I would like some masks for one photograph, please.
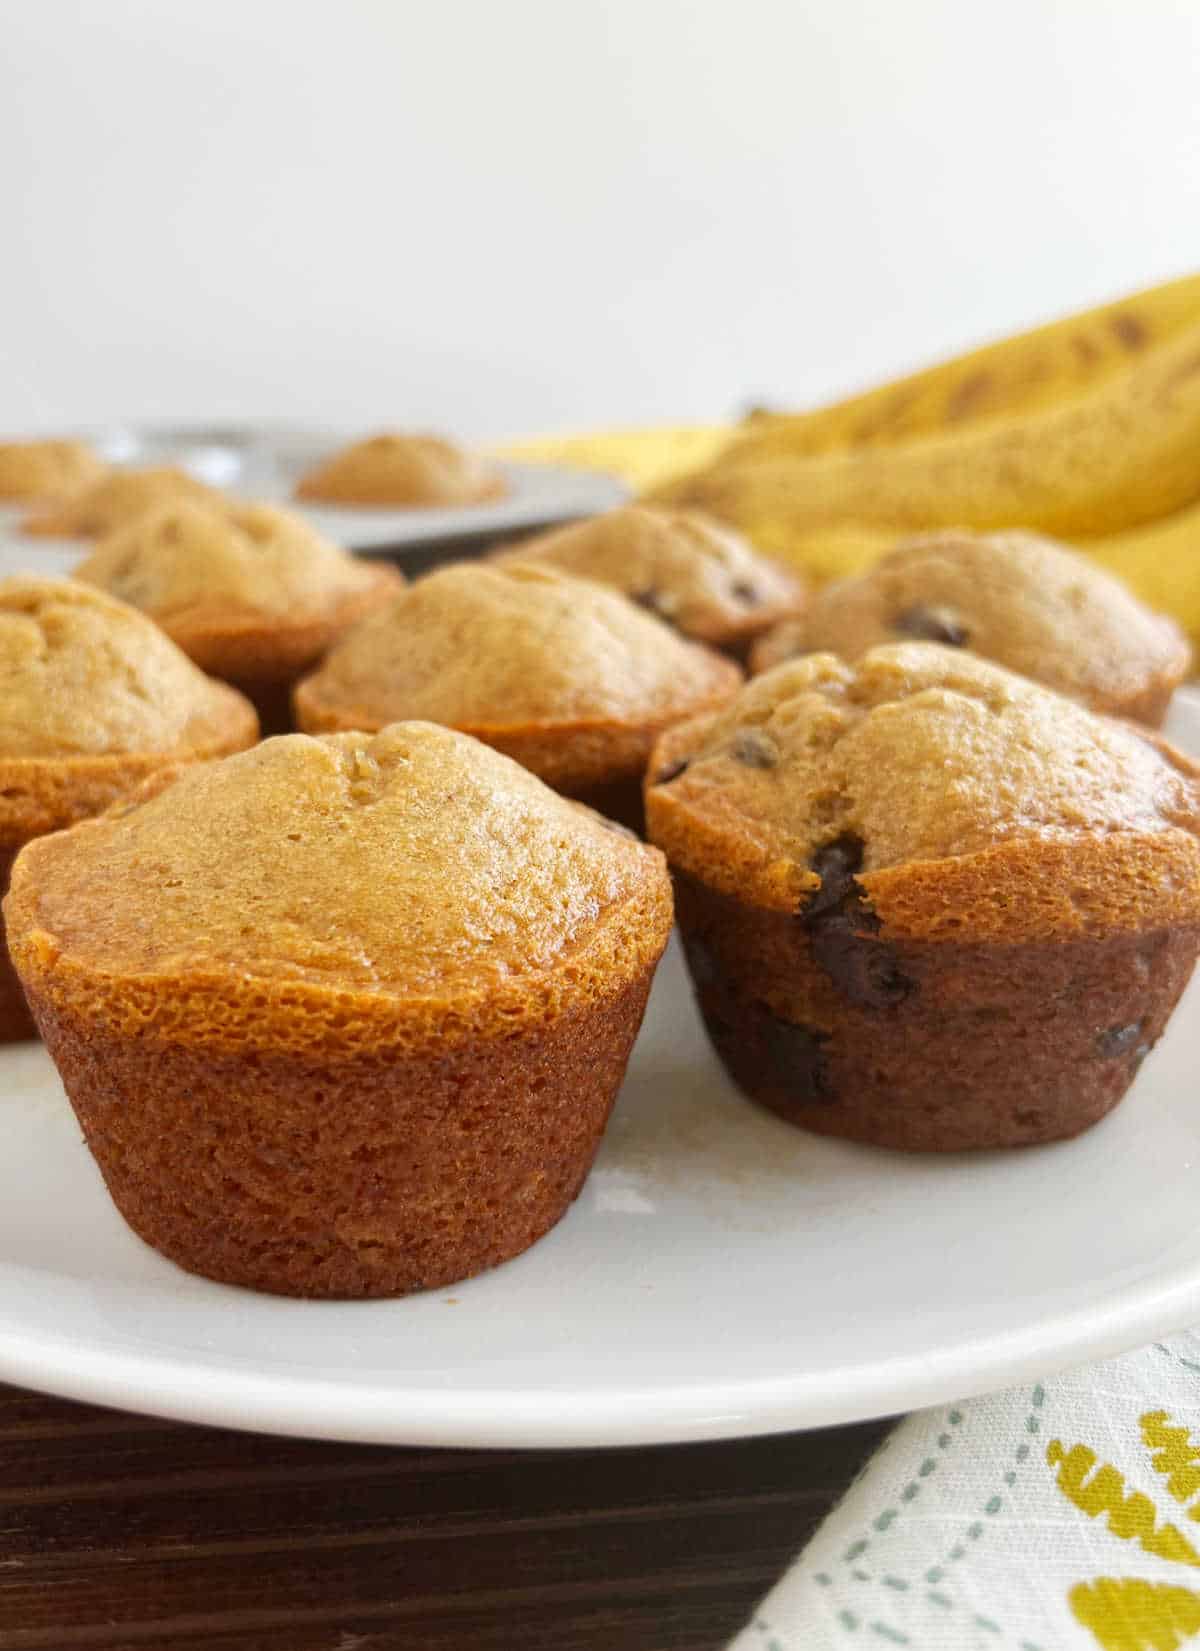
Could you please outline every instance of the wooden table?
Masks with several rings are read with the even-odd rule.
[[[98,1410],[0,1386],[0,1651],[380,1651],[716,1651],[738,1627],[843,1489],[888,1423],[755,1440],[631,1450],[562,1452],[442,1451],[351,1446],[250,1436]]]

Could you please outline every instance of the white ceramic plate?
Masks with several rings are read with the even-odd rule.
[[[451,1445],[548,1446],[661,1442],[780,1431],[889,1413],[993,1389],[1146,1341],[1200,1319],[1200,1232],[1193,1175],[1200,1156],[1200,977],[1122,1106],[1078,1141],[1018,1152],[918,1159],[807,1137],[738,1097],[709,1052],[674,948],[660,971],[644,1030],[596,1168],[577,1204],[551,1235],[518,1260],[459,1287],[383,1304],[316,1304],[274,1299],[211,1284],[179,1271],[133,1237],[110,1205],[46,1055],[35,1045],[0,1053],[0,1378],[74,1397],[198,1421],[330,1438]],[[1200,752],[1200,697],[1179,696],[1173,735]]]
[[[437,541],[496,537],[603,511],[624,501],[629,491],[613,476],[558,466],[504,463],[497,466],[507,478],[510,492],[503,498],[457,509],[331,508],[294,500],[292,493],[297,479],[318,460],[363,434],[362,430],[316,429],[264,423],[244,426],[133,426],[80,432],[112,463],[142,465],[181,464],[204,480],[237,496],[284,503],[303,514],[327,537],[353,550],[413,551]],[[32,539],[19,533],[19,522],[26,511],[0,506],[0,573],[30,566],[53,572],[67,572],[87,551],[81,541]]]

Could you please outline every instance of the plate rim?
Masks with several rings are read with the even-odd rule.
[[[1200,1245],[1199,1241],[1190,1253],[1098,1290],[1076,1308],[1051,1307],[1035,1313],[1020,1328],[1004,1327],[965,1336],[942,1330],[933,1346],[884,1358],[832,1363],[794,1375],[568,1389],[504,1387],[457,1389],[389,1380],[347,1384],[330,1377],[192,1360],[150,1348],[79,1342],[70,1332],[24,1322],[0,1289],[0,1380],[71,1399],[186,1422],[257,1432],[359,1443],[472,1448],[538,1448],[642,1446],[759,1436],[849,1423],[961,1400],[1052,1375],[1071,1366],[1108,1358],[1200,1322]],[[1195,724],[1186,745],[1200,744],[1200,688],[1180,689],[1180,704]],[[34,1276],[34,1270],[0,1259],[0,1272]],[[208,1284],[240,1299],[248,1293]]]
[[[1115,1314],[1107,1293],[1072,1314],[1046,1313],[1019,1332],[999,1331],[981,1343],[948,1343],[937,1350],[845,1369],[839,1373],[828,1368],[800,1377],[663,1388],[612,1387],[586,1394],[494,1389],[465,1395],[432,1387],[356,1386],[351,1390],[329,1378],[298,1378],[190,1364],[181,1359],[92,1348],[73,1364],[71,1337],[40,1334],[21,1345],[0,1311],[0,1379],[65,1398],[185,1422],[267,1434],[356,1443],[453,1448],[587,1448],[662,1445],[765,1436],[876,1419],[969,1398],[1044,1378],[1082,1363],[1100,1361],[1192,1325],[1200,1316],[1200,1250],[1189,1262],[1113,1293],[1126,1304]]]

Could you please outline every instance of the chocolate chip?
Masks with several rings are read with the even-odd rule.
[[[811,859],[811,867],[820,879],[820,886],[809,899],[803,914],[807,927],[827,912],[836,909],[855,889],[854,877],[862,865],[864,845],[860,838],[847,834],[821,847]]]
[[[855,875],[862,865],[864,846],[862,840],[849,833],[818,850],[811,863],[822,882],[800,912],[800,922],[809,934],[814,957],[843,995],[861,1008],[880,1009],[897,1005],[915,989],[915,983],[902,974],[893,947],[875,938],[882,926]]]
[[[824,1051],[829,1036],[807,1026],[787,1021],[767,1011],[763,1017],[763,1041],[764,1051],[778,1079],[784,1083],[797,1101],[814,1103],[831,1104],[834,1099],[830,1073]]]
[[[944,607],[929,607],[918,605],[907,610],[895,619],[893,628],[901,634],[915,639],[936,642],[955,647],[967,646],[970,632],[953,611]]]
[[[652,780],[653,785],[663,785],[669,783],[684,773],[689,765],[690,759],[685,758],[669,765],[657,773]]]
[[[775,767],[779,760],[779,748],[770,736],[755,728],[739,730],[731,741],[730,754],[736,760],[748,766],[763,769]]]
[[[689,970],[696,988],[701,989],[711,986],[723,977],[713,952],[706,942],[693,934],[685,934],[683,941]]]
[[[1138,1044],[1144,1023],[1139,1020],[1128,1024],[1109,1028],[1097,1035],[1096,1042],[1097,1052],[1100,1058],[1112,1058],[1124,1054]]]
[[[832,1104],[836,1099],[825,1048],[829,1035],[778,1017],[761,1005],[738,1004],[726,1007],[718,994],[716,1003],[712,992],[701,990],[697,996],[705,1025],[717,1051],[737,1081],[745,1083],[753,1094],[763,1082],[782,1089],[798,1104]],[[689,945],[689,962],[695,972],[694,953]]]
[[[731,593],[736,600],[747,605],[757,605],[761,599],[758,589],[751,583],[747,581],[737,581],[731,587]]]
[[[651,612],[671,624],[679,607],[678,599],[669,592],[660,590],[653,586],[629,593],[629,599],[639,606]]]

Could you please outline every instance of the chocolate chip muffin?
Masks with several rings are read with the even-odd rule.
[[[300,478],[295,490],[296,498],[317,503],[397,508],[418,507],[455,507],[480,503],[503,496],[509,490],[502,472],[483,458],[437,435],[387,432],[354,443],[338,451]]]
[[[555,795],[509,759],[447,729],[413,722],[372,735],[285,736],[145,791],[129,808],[31,845],[17,859],[5,908],[13,954],[36,1018],[116,1205],[137,1233],[183,1267],[224,1282],[299,1296],[381,1297],[453,1282],[519,1254],[559,1220],[581,1187],[603,1132],[671,925],[670,882],[661,855]]]
[[[640,783],[655,737],[674,722],[724,702],[740,685],[741,673],[730,661],[680,636],[612,591],[538,567],[457,564],[419,580],[353,630],[329,654],[318,671],[299,684],[294,698],[298,725],[310,732],[379,728],[393,721],[418,717],[460,729],[508,754],[562,793],[582,800],[631,824],[640,819]]]
[[[802,617],[787,621],[756,644],[750,663],[756,673],[805,652],[832,652],[852,661],[879,644],[909,637],[968,649],[1104,713],[1161,726],[1173,692],[1190,668],[1189,643],[1173,621],[1150,611],[1118,580],[1076,551],[1029,533],[976,534],[960,530],[907,540],[861,577],[824,587]]]
[[[105,465],[87,443],[75,440],[33,439],[29,440],[0,442],[0,502],[22,504],[63,497],[99,479],[105,472]]]
[[[854,666],[822,653],[782,666],[751,682],[724,712],[669,731],[656,750],[647,793],[647,828],[674,868],[679,921],[701,1011],[719,1056],[747,1095],[808,1130],[891,1147],[930,1151],[1021,1145],[1078,1134],[1116,1105],[1158,1037],[1191,974],[1200,944],[1200,768],[1151,735],[1093,713],[978,658],[937,645],[911,643],[874,648]]]
[[[258,730],[253,708],[235,691],[208,679],[146,617],[92,589],[64,580],[18,577],[0,581],[0,889],[6,887],[12,862],[25,843],[104,810],[164,766],[225,754],[254,743]],[[34,1036],[24,999],[10,967],[0,922],[0,1042]]]
[[[750,642],[804,604],[805,587],[789,569],[755,552],[743,536],[699,513],[633,504],[538,535],[497,556],[495,560],[532,562],[612,587],[671,625],[684,636],[743,657]]]
[[[333,643],[368,612],[405,583],[395,569],[358,560],[324,538],[297,513],[262,505],[221,507],[185,502],[153,511],[109,535],[74,571],[73,578],[99,587],[147,613],[201,669],[238,687],[255,705],[266,732],[290,729],[290,694],[295,681],[314,666]]]
[[[180,468],[167,466],[141,469],[114,470],[25,519],[21,529],[29,535],[76,538],[100,537],[158,507],[188,500],[221,504],[223,495]]]

